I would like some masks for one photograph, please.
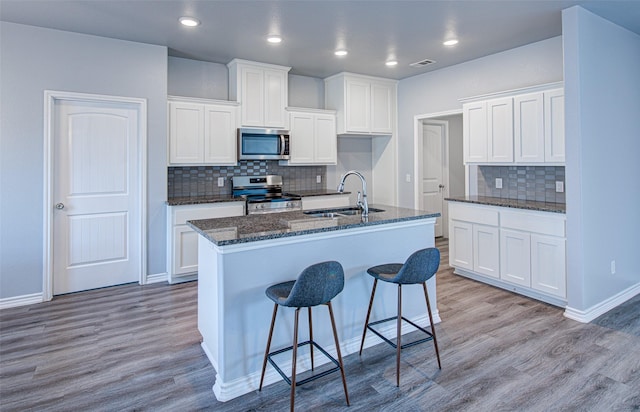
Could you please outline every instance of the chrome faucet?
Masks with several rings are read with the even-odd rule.
[[[360,172],[353,170],[347,172],[342,176],[339,184],[336,190],[341,193],[344,191],[344,186],[346,178],[350,175],[355,175],[359,177],[361,181],[362,185],[362,193],[358,191],[357,205],[362,211],[362,216],[367,218],[369,210],[367,199],[366,186],[366,181],[364,177]]]

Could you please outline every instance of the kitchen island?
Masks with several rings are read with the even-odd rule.
[[[263,292],[272,284],[295,279],[306,266],[323,261],[335,260],[341,263],[345,272],[345,288],[332,302],[343,356],[358,351],[373,280],[366,273],[367,268],[383,263],[404,262],[409,255],[419,249],[434,246],[434,223],[440,214],[381,205],[371,205],[371,209],[385,210],[371,213],[364,219],[359,214],[351,216],[318,217],[301,211],[191,221],[187,223],[199,234],[198,253],[198,327],[203,339],[202,347],[217,372],[213,390],[218,400],[225,401],[257,389],[273,305]],[[403,315],[424,327],[429,323],[421,288],[407,288],[403,302]],[[382,319],[396,314],[396,285],[379,284],[372,319]],[[314,339],[336,356],[327,310],[320,306],[314,312]],[[293,311],[282,308],[273,336],[272,349],[292,345]],[[435,321],[439,321],[434,277],[427,282]],[[264,382],[268,384],[281,380],[274,368],[268,367]],[[309,367],[309,353],[303,350],[299,355],[299,372]],[[370,332],[365,343],[366,348],[382,341]],[[283,355],[281,363],[286,373],[290,373],[290,356]],[[396,323],[390,322],[380,329],[392,336]],[[303,315],[301,327],[302,340],[307,332],[307,318]],[[316,366],[327,361],[316,353]],[[413,327],[407,326],[403,333],[411,332]],[[362,356],[366,362],[366,350]]]

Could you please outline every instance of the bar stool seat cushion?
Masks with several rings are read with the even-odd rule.
[[[270,286],[265,292],[267,297],[279,305],[290,307],[310,307],[325,304],[330,301],[343,290],[344,284],[344,272],[342,267],[339,262],[333,261],[326,261],[309,266],[300,274],[297,280],[280,283]]]

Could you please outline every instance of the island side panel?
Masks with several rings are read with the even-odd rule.
[[[216,252],[213,244],[207,239],[200,235],[198,237],[198,256],[199,272],[202,276],[198,278],[198,294],[197,305],[198,329],[203,338],[202,347],[214,368],[218,371],[220,363],[220,339],[219,332],[221,308],[222,302],[219,295],[221,289],[218,284],[221,279],[218,275],[218,271],[221,255]]]
[[[214,391],[219,400],[226,400],[257,389],[273,307],[273,303],[264,294],[267,287],[276,283],[295,279],[304,268],[314,263],[330,260],[340,261],[345,271],[345,289],[332,301],[343,355],[358,351],[373,280],[366,272],[367,268],[378,264],[394,262],[402,263],[416,250],[434,245],[433,218],[408,222],[372,226],[365,229],[346,230],[240,244],[213,248],[217,255],[217,283],[199,289],[199,301],[217,294],[219,317],[209,325],[200,327],[201,331],[217,328],[217,332],[204,336],[203,346],[220,350]],[[403,316],[427,326],[428,321],[422,288],[415,286],[403,288]],[[395,285],[379,283],[372,313],[372,321],[394,316],[397,308],[397,289]],[[294,309],[280,308],[271,350],[291,345]],[[335,350],[327,309],[321,306],[314,309],[314,339],[335,354]],[[435,277],[428,284],[433,310],[437,317],[437,304],[435,292]],[[302,314],[300,341],[307,338],[307,318],[305,310]],[[267,384],[279,380],[277,375],[269,366],[265,380]],[[373,334],[367,334],[366,347],[381,342]],[[206,316],[199,316],[199,322],[206,322],[215,311],[210,308]],[[288,374],[289,362],[285,358],[284,367]],[[217,342],[209,343],[209,336],[214,336]],[[212,275],[201,273],[200,280]],[[393,330],[395,324],[390,322],[388,328]],[[224,289],[213,293],[215,287]],[[318,356],[317,363],[325,361]]]

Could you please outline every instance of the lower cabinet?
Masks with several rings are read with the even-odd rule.
[[[310,196],[302,196],[302,206],[303,210],[324,209],[328,208],[345,207],[349,207],[349,194],[339,194],[334,195]]]
[[[449,244],[450,266],[454,267],[458,273],[536,298],[557,304],[566,299],[566,252],[565,215],[547,212],[541,212],[455,202],[449,202],[450,235]]]
[[[198,205],[188,205],[168,206],[167,225],[168,230],[167,239],[167,270],[169,283],[177,283],[196,279],[198,268],[198,235],[185,223],[190,220],[194,220],[245,215],[245,202],[223,202]]]

